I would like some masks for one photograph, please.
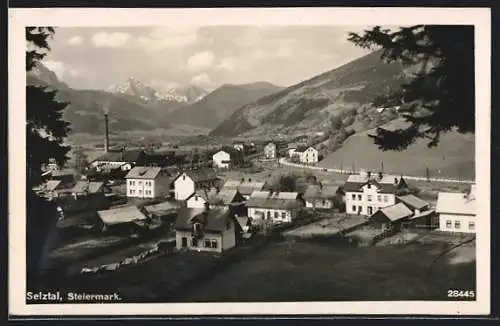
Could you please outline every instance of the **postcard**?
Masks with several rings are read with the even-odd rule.
[[[394,315],[488,315],[490,311],[490,37],[490,11],[484,8],[322,8],[101,9],[91,8],[9,9],[9,312],[11,316],[99,316]]]

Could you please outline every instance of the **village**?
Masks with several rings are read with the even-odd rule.
[[[210,264],[228,264],[278,238],[293,241],[321,240],[332,244],[332,251],[338,243],[359,247],[386,246],[411,243],[442,242],[451,247],[470,244],[475,236],[475,184],[467,184],[463,191],[434,191],[435,196],[419,195],[419,189],[403,176],[387,174],[383,171],[347,171],[335,174],[315,169],[320,158],[314,146],[269,141],[261,144],[240,142],[214,150],[212,155],[199,156],[195,163],[191,160],[182,164],[175,152],[149,152],[139,149],[109,149],[109,128],[105,129],[103,154],[92,161],[81,176],[72,169],[50,164],[45,169],[45,183],[35,191],[56,204],[59,218],[55,232],[56,244],[49,258],[49,266],[65,278],[78,278],[80,284],[96,282],[91,277],[109,278],[134,266],[144,265],[160,257],[171,256],[191,261],[212,259]],[[286,170],[286,174],[273,175],[273,171]],[[176,276],[177,281],[168,287],[182,286]]]

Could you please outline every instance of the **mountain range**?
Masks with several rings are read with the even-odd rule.
[[[369,104],[376,96],[388,94],[398,89],[407,79],[409,71],[399,62],[384,63],[381,57],[381,52],[373,52],[335,69],[326,72],[270,95],[265,96],[247,104],[236,110],[224,121],[219,124],[210,134],[214,136],[250,136],[265,135],[277,133],[289,134],[298,133],[306,133],[311,130],[319,131],[328,128],[328,122],[331,117],[339,114],[343,111],[356,108]]]

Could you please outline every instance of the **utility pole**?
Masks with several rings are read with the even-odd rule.
[[[384,173],[384,164],[382,159],[381,164],[381,172]]]

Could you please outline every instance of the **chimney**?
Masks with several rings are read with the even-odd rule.
[[[379,179],[381,180],[383,178],[383,174],[384,173],[380,172],[378,174]]]
[[[367,171],[367,177],[370,178],[371,178],[371,171]]]
[[[109,150],[109,137],[108,114],[107,112],[104,113],[105,125],[105,132],[104,147],[104,151],[107,153]]]
[[[398,184],[398,179],[396,176],[394,179],[394,184]]]
[[[205,202],[204,205],[204,212],[207,213],[209,211],[210,207],[208,202]]]

